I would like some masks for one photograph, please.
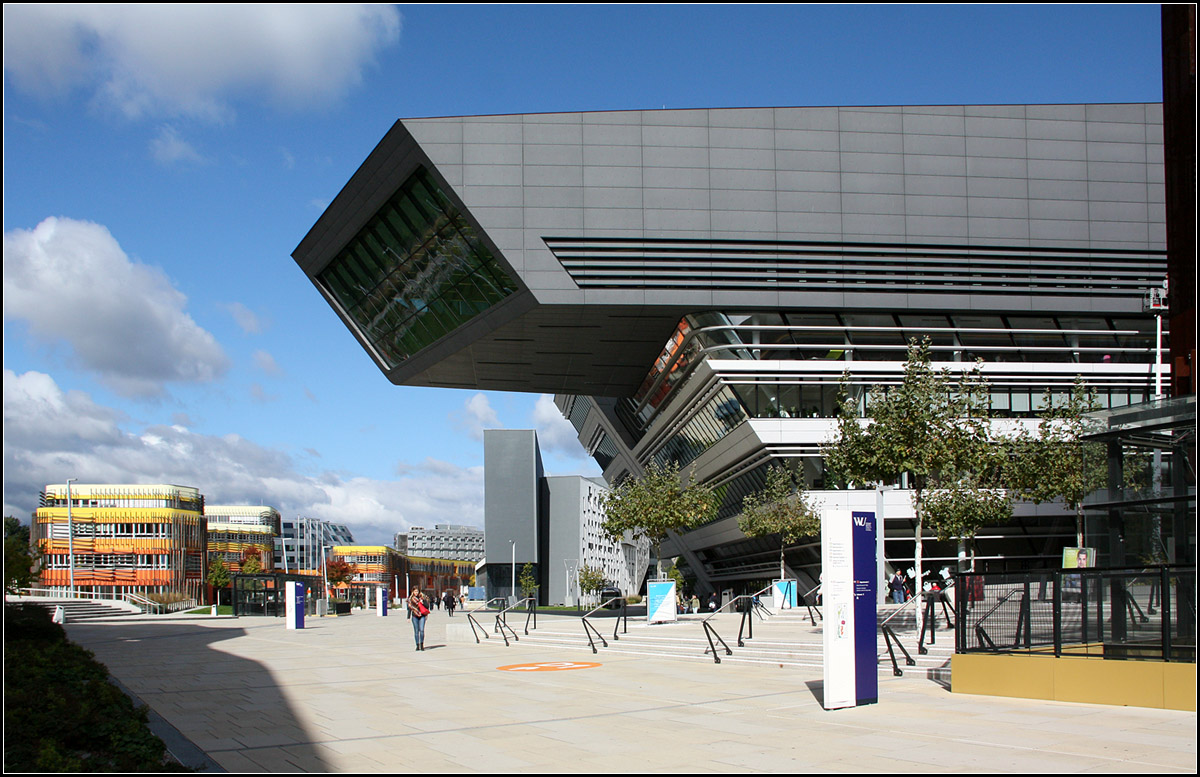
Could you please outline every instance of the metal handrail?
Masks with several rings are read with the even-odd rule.
[[[757,600],[760,595],[773,587],[770,585],[753,594],[737,596],[734,601],[741,599],[749,599],[751,605],[742,609],[742,621],[739,627],[738,642],[739,647],[744,647],[743,628],[747,631],[746,639],[753,639],[753,619],[750,614],[756,614],[764,621],[772,615],[768,609]],[[746,629],[748,623],[750,628]]]
[[[720,658],[713,640],[714,636],[724,648],[727,655],[732,655],[732,651],[709,622],[713,618],[727,608],[744,599],[748,599],[753,602],[754,598],[772,587],[768,586],[755,594],[741,595],[735,597],[714,611],[702,621],[702,628],[709,643],[709,648],[705,650],[705,654],[712,653],[715,663],[720,663]],[[750,624],[749,633],[745,638],[753,639],[752,628],[753,620],[749,618],[750,614],[760,609],[766,613],[766,608],[757,602],[742,610],[742,617],[738,637],[738,647],[744,647],[743,633],[748,620]],[[762,613],[758,613],[760,617],[765,619]]]
[[[983,626],[983,622],[994,613],[1013,596],[1024,591],[1024,587],[1020,587],[1012,589],[999,598],[995,605],[976,622],[975,627],[975,633],[981,644],[986,643],[990,650],[997,651],[995,643],[991,640]]]
[[[468,622],[471,626],[473,635],[476,639],[478,645],[480,641],[478,634],[479,632],[483,633],[484,637],[490,639],[490,635],[486,631],[474,618],[474,613],[480,612],[488,609],[492,602],[499,601],[504,601],[506,597],[494,597],[484,602],[481,607],[466,612]]]
[[[918,653],[924,655],[928,653],[924,640],[927,631],[930,636],[929,644],[936,644],[936,602],[941,601],[948,629],[954,629],[954,625],[950,618],[950,611],[954,611],[953,606],[949,604],[947,593],[953,586],[953,582],[945,588],[923,592],[926,602],[926,612],[918,642]]]
[[[598,652],[592,637],[593,632],[605,648],[609,645],[596,627],[587,619],[602,609],[616,609],[612,606],[613,602],[621,601],[621,614],[617,616],[612,637],[614,641],[620,640],[617,633],[618,628],[624,623],[623,633],[627,633],[628,616],[627,612],[628,604],[628,597],[615,597],[600,604],[583,615],[581,619],[584,630],[594,654]]]
[[[885,625],[904,611],[911,606],[919,602],[919,597],[913,596],[898,607],[886,618],[881,623],[881,625]]]
[[[915,607],[920,598],[915,596],[902,604],[891,614],[881,622],[880,629],[884,635],[893,669],[893,676],[903,676],[903,671],[899,669],[893,646],[898,647],[905,656],[905,662],[907,666],[914,666],[916,662],[904,646],[889,624],[891,620],[899,615],[910,607],[914,608],[913,616],[915,620]]]
[[[823,621],[823,614],[819,607],[814,608],[813,604],[810,604],[810,597],[814,592],[818,592],[823,586],[820,582],[803,595],[801,599],[804,603],[809,615],[811,624],[814,626],[816,625],[816,617],[820,617]],[[813,615],[815,610],[816,616]]]
[[[494,630],[500,632],[505,641],[506,648],[509,645],[508,634],[512,635],[514,641],[520,641],[516,633],[507,623],[507,613],[521,605],[532,602],[532,607],[528,608],[529,614],[527,618],[524,633],[528,636],[530,616],[533,618],[534,626],[536,630],[536,597],[526,597],[499,611],[496,616]]]
[[[63,599],[83,599],[101,601],[123,601],[137,606],[145,612],[153,610],[155,615],[159,611],[172,612],[187,609],[192,609],[198,606],[194,598],[167,603],[156,602],[136,593],[129,593],[115,594],[111,593],[81,592],[77,591],[73,594],[64,594],[43,588],[17,588],[16,595],[32,598]]]

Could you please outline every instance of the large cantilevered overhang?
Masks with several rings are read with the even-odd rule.
[[[609,112],[407,119],[396,122],[293,253],[293,257],[380,369],[396,384],[617,396],[632,396],[684,315],[704,311],[954,311],[996,314],[1140,315],[1140,290],[1159,283],[1166,269],[1161,200],[1161,105],[831,107]]]

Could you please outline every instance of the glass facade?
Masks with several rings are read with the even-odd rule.
[[[990,372],[991,410],[999,417],[1033,417],[1041,410],[1047,384],[1055,394],[1070,394],[1070,382],[1048,382],[1037,372],[1024,374],[1022,363],[1151,363],[1154,357],[1154,324],[1152,318],[1018,317],[959,315],[793,314],[778,313],[734,314],[706,313],[684,317],[635,395],[618,402],[617,413],[634,439],[640,439],[658,412],[692,376],[694,366],[704,359],[798,362],[796,367],[776,374],[723,380],[731,388],[745,418],[835,418],[841,387],[836,376],[806,373],[804,361],[843,362],[849,371],[853,361],[904,362],[910,339],[930,337],[935,361],[1013,363],[1013,368]],[[699,413],[711,418],[698,420],[670,439],[657,458],[687,463],[727,432],[733,414],[726,407],[713,424],[716,408],[710,405]],[[1147,400],[1152,390],[1148,378],[1133,382],[1131,378],[1115,374],[1109,378],[1099,376],[1091,381],[1101,408],[1117,408]],[[846,389],[864,411],[866,382],[853,379]]]
[[[418,168],[317,278],[322,287],[338,303],[389,369],[395,366],[517,291],[517,285],[500,267],[481,239],[425,169]]]
[[[681,466],[688,464],[721,439],[748,417],[730,388],[722,385],[714,396],[690,419],[678,433],[670,437],[654,456],[659,465],[665,467],[674,462]]]

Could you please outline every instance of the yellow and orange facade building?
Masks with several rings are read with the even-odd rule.
[[[329,560],[339,559],[353,566],[355,573],[354,578],[346,583],[332,588],[341,597],[359,601],[364,600],[366,588],[387,588],[394,598],[408,595],[408,587],[419,588],[429,594],[438,595],[448,589],[458,592],[462,586],[470,585],[475,566],[472,562],[407,556],[388,546],[341,545],[330,548]]]
[[[197,488],[175,485],[47,484],[33,517],[31,542],[42,555],[41,584],[46,588],[68,595],[73,582],[75,592],[113,597],[125,594],[163,594],[174,592],[201,599],[206,567],[207,534],[203,498]]]
[[[207,527],[207,555],[209,563],[220,556],[232,573],[241,572],[248,553],[257,553],[262,566],[262,571],[267,573],[275,571],[275,540],[280,534],[281,516],[274,507],[249,505],[205,505],[204,510]]]

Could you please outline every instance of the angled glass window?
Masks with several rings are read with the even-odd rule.
[[[424,168],[418,168],[389,200],[318,276],[319,283],[341,306],[390,369],[517,291],[517,284],[498,264],[490,251]]]

